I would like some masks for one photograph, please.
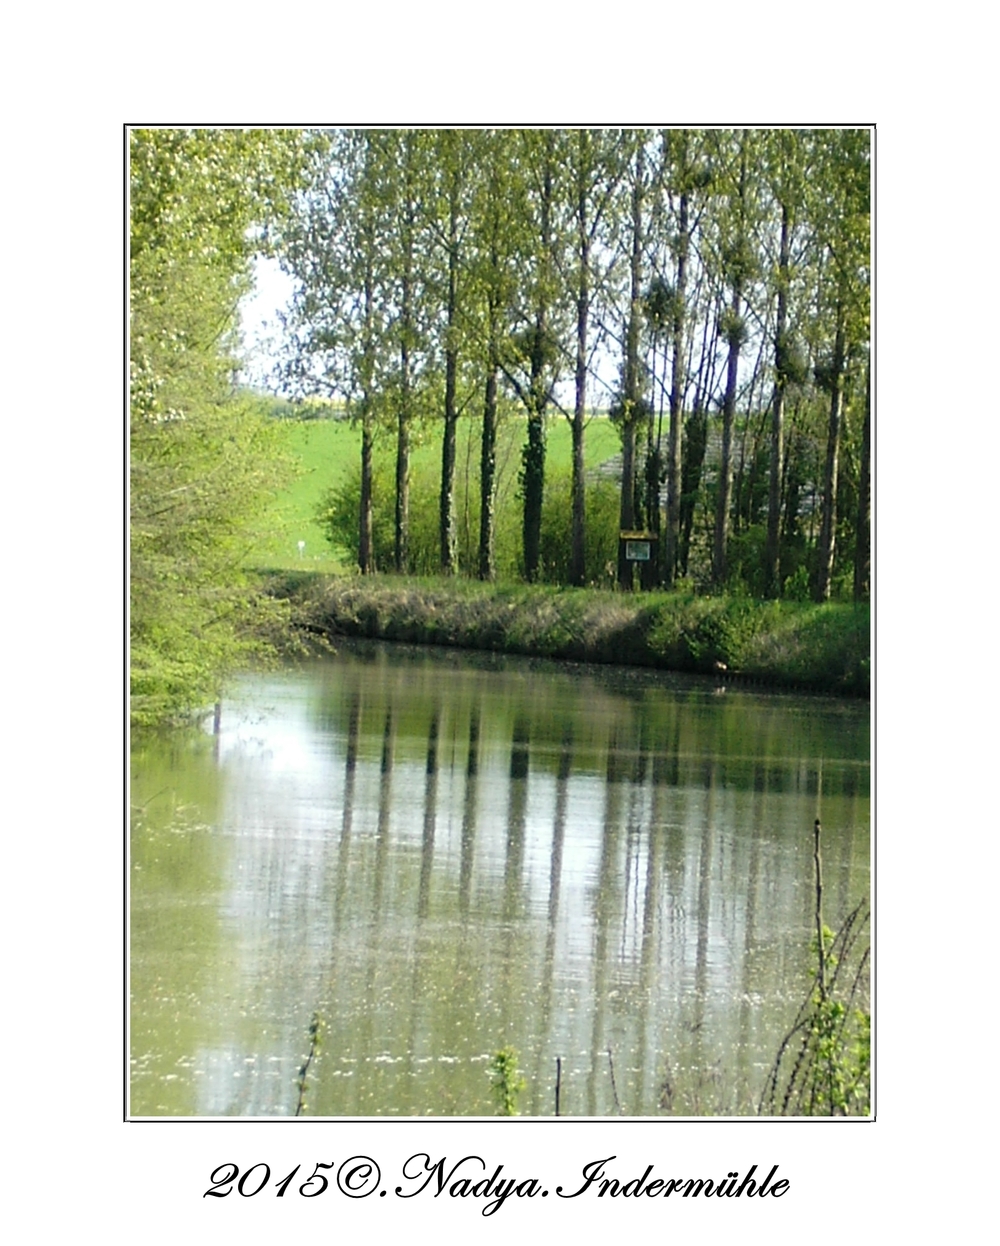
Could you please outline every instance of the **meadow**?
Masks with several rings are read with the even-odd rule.
[[[281,419],[274,421],[280,447],[292,465],[293,478],[261,516],[247,560],[251,566],[269,570],[308,570],[331,573],[354,571],[354,563],[344,550],[332,547],[319,516],[326,496],[347,483],[360,461],[361,428],[345,418],[312,419]],[[498,514],[515,503],[521,446],[525,435],[525,419],[512,415],[501,422],[498,440]],[[606,416],[593,416],[586,431],[585,458],[588,474],[621,452],[618,433]],[[561,415],[547,421],[547,469],[553,477],[568,475],[571,464],[571,431],[567,420]],[[417,431],[411,453],[411,473],[414,478],[440,468],[442,423],[436,422]],[[480,424],[475,420],[460,420],[458,428],[457,476],[460,489],[463,481],[475,482],[478,476]],[[382,431],[376,440],[376,461],[390,470],[394,457],[394,439],[390,431]],[[298,548],[298,541],[306,542],[302,555]],[[478,516],[465,516],[465,520],[478,522]]]

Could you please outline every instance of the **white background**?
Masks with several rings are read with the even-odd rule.
[[[444,1241],[508,1232],[528,1239],[694,1230],[702,1241],[839,1243],[898,1232],[902,1241],[982,1240],[990,1197],[989,1124],[993,1106],[992,927],[985,910],[998,820],[986,797],[994,775],[996,402],[992,379],[995,204],[988,39],[976,5],[952,4],[942,19],[865,4],[717,6],[681,16],[662,8],[537,4],[374,6],[345,15],[330,6],[145,6],[121,16],[93,7],[8,19],[3,210],[5,251],[2,539],[7,556],[3,601],[4,715],[4,1219],[19,1241],[245,1242],[432,1234]],[[654,1122],[125,1123],[124,1114],[125,475],[124,123],[225,123],[877,124],[876,571],[877,1116],[876,1123]],[[393,1184],[402,1160],[418,1151],[504,1163],[505,1174],[572,1186],[584,1162],[615,1154],[615,1175],[710,1176],[775,1164],[792,1185],[782,1200],[512,1200],[488,1220],[472,1200],[319,1197],[201,1198],[219,1163],[268,1161],[273,1173],[368,1152]]]

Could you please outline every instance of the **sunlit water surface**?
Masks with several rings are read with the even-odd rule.
[[[753,1113],[774,1054],[810,984],[814,892],[812,820],[823,819],[824,918],[831,927],[869,890],[869,707],[864,703],[751,692],[682,677],[372,645],[276,674],[244,678],[223,703],[220,732],[144,740],[133,752],[131,866],[131,1111],[133,1115],[293,1115],[313,1014],[322,1020],[322,1044],[309,1069],[304,1111],[310,1115],[489,1115],[494,1112],[489,1065],[499,1047],[514,1046],[526,1083],[518,1104],[522,1115],[553,1114],[558,1056],[562,1115]]]

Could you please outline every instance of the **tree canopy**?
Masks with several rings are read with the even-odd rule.
[[[646,588],[690,575],[706,587],[826,597],[846,590],[866,530],[857,508],[868,345],[870,136],[867,130],[645,130],[338,131],[312,163],[308,189],[296,199],[277,247],[299,287],[291,315],[287,374],[306,390],[324,385],[341,393],[364,428],[358,561],[363,572],[376,569],[370,538],[372,512],[391,503],[373,494],[372,453],[380,429],[396,439],[395,570],[409,569],[407,453],[417,420],[442,420],[444,431],[440,500],[440,564],[490,579],[496,575],[494,501],[498,420],[519,409],[525,426],[520,481],[522,548],[518,572],[529,581],[552,574],[542,558],[547,419],[560,412],[573,424],[572,580],[582,582],[587,487],[581,453],[591,406],[609,410],[621,433],[620,527],[649,530],[662,549],[641,580]],[[454,431],[461,409],[479,428],[479,548],[472,565],[457,566],[453,525]],[[634,576],[621,552],[619,586],[631,588]],[[608,360],[616,360],[618,380],[609,386]]]
[[[250,287],[250,260],[294,194],[303,141],[299,134],[265,131],[133,130],[130,135],[130,616],[132,717],[138,723],[157,722],[212,700],[224,673],[259,648],[268,610],[243,572],[246,526],[261,500],[282,478],[269,441],[269,425],[256,404],[236,391],[238,302]]]

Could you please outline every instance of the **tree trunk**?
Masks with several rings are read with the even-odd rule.
[[[683,356],[687,257],[689,241],[688,208],[688,195],[682,192],[679,208],[679,232],[674,311],[672,329],[672,363],[667,462],[667,523],[665,541],[665,578],[668,586],[673,585],[677,572],[681,525],[682,466],[682,439],[681,430],[683,414],[684,362]],[[686,551],[684,559],[686,569],[687,556]]]
[[[480,467],[480,490],[481,504],[478,578],[484,581],[492,581],[495,577],[494,530],[497,400],[497,385],[498,365],[495,359],[495,351],[491,351],[486,381]]]
[[[527,441],[522,454],[523,472],[524,503],[522,535],[525,579],[529,582],[535,582],[538,577],[540,562],[540,535],[544,480],[545,442],[544,415],[535,407],[533,399],[531,412],[527,422]]]
[[[660,485],[660,464],[661,460],[659,430],[654,437],[654,409],[651,403],[646,423],[645,487],[644,500],[645,527],[650,531],[659,534],[661,528],[659,503]],[[653,370],[655,376],[655,350],[653,356]]]
[[[856,539],[853,595],[856,603],[869,598],[870,592],[870,361],[866,376],[866,401],[862,440],[862,452],[860,470],[858,515]]]
[[[843,392],[845,357],[846,352],[842,310],[838,308],[837,325],[830,383],[830,407],[818,552],[817,579],[814,598],[819,603],[830,599],[835,549],[836,523],[836,503],[839,448],[843,411]]]
[[[636,152],[635,172],[631,199],[632,215],[631,227],[630,300],[626,334],[623,386],[622,442],[623,446],[620,514],[621,530],[633,529],[635,524],[635,461],[636,427],[641,397],[639,382],[639,342],[641,322],[641,283],[643,171],[644,167],[644,150],[640,139]],[[618,583],[622,589],[632,589],[633,565],[625,559],[624,542],[619,542]]]
[[[732,443],[739,357],[742,336],[740,320],[741,300],[740,282],[736,280],[730,311],[732,319],[730,327],[726,386],[723,411],[722,447],[719,474],[713,550],[713,582],[717,588],[724,584],[726,576],[726,561],[733,479]]]
[[[636,437],[635,422],[627,417],[622,429],[622,476],[620,510],[620,530],[634,530],[635,522],[634,497],[635,457],[635,441]],[[632,589],[632,564],[625,559],[623,543],[619,541],[618,578],[619,588]]]
[[[373,417],[370,412],[370,403],[365,399],[362,420],[361,477],[359,528],[359,547],[358,562],[362,574],[372,574],[375,570],[375,565],[372,534],[372,479]]]
[[[440,507],[440,535],[442,572],[449,575],[457,573],[457,528],[454,510],[454,486],[456,462],[456,441],[457,421],[456,396],[458,360],[456,317],[459,259],[459,186],[458,173],[454,171],[450,188],[448,250],[448,291],[445,359],[444,434],[443,438]]]
[[[413,135],[412,130],[405,135],[405,182],[403,212],[403,267],[401,291],[400,356],[400,398],[397,440],[394,562],[397,573],[405,573],[408,569],[409,523],[409,469],[411,402],[411,349],[413,334],[413,263],[415,206],[412,183]]]
[[[708,436],[708,417],[706,409],[709,394],[715,390],[715,361],[719,333],[721,301],[716,295],[712,302],[715,311],[705,316],[700,353],[695,382],[693,409],[685,424],[682,443],[680,534],[678,570],[683,577],[688,575],[692,534],[698,497],[700,491]],[[693,341],[687,363],[688,375],[693,373]]]
[[[442,571],[447,575],[454,575],[457,570],[457,529],[454,508],[454,486],[456,463],[456,436],[457,428],[456,395],[457,352],[450,348],[446,352],[445,387],[445,405],[440,506],[440,545]]]
[[[537,581],[540,564],[540,539],[545,469],[545,410],[547,402],[544,379],[546,348],[549,268],[551,260],[551,218],[554,165],[554,133],[550,130],[544,133],[545,151],[541,186],[539,255],[540,281],[531,349],[527,433],[527,441],[522,455],[524,500],[522,537],[525,578],[530,582]]]
[[[590,134],[582,129],[578,132],[577,203],[577,227],[579,271],[576,302],[575,404],[572,425],[572,491],[571,584],[583,587],[586,577],[585,554],[585,496],[584,431],[586,404],[587,358],[590,299],[590,254],[591,240],[587,217],[588,198],[587,185],[588,158],[590,153]]]
[[[408,568],[409,502],[409,449],[410,445],[408,409],[408,392],[403,390],[398,418],[397,439],[395,522],[394,560],[396,573],[405,573]]]
[[[785,394],[787,383],[787,314],[790,254],[790,210],[787,203],[783,203],[779,261],[777,317],[775,336],[775,384],[772,403],[769,476],[768,517],[765,557],[765,593],[773,598],[780,595],[779,566],[781,503],[781,485],[783,474],[783,451]]]
[[[362,351],[362,433],[358,564],[363,575],[375,572],[372,526],[372,494],[374,423],[373,397],[374,375],[374,305],[373,243],[369,226],[366,230],[366,255],[364,281],[364,318]]]
[[[589,311],[589,238],[586,231],[585,212],[586,198],[581,179],[579,195],[580,261],[580,274],[577,295],[577,318],[574,416],[572,423],[572,526],[571,583],[581,587],[585,582],[585,493],[584,432],[586,401],[587,346]]]
[[[683,452],[679,525],[679,539],[676,569],[680,575],[687,576],[688,570],[691,538],[697,498],[703,468],[707,439],[707,416],[702,407],[699,395],[686,424]]]
[[[725,584],[727,571],[727,557],[733,477],[732,442],[735,412],[739,357],[743,334],[741,318],[744,271],[742,256],[738,256],[732,275],[732,298],[729,312],[727,377],[723,411],[722,449],[719,476],[713,550],[713,583],[719,589]],[[743,130],[740,144],[740,168],[736,207],[739,221],[738,243],[741,250],[746,244],[746,222],[745,218],[747,159],[747,131]]]

